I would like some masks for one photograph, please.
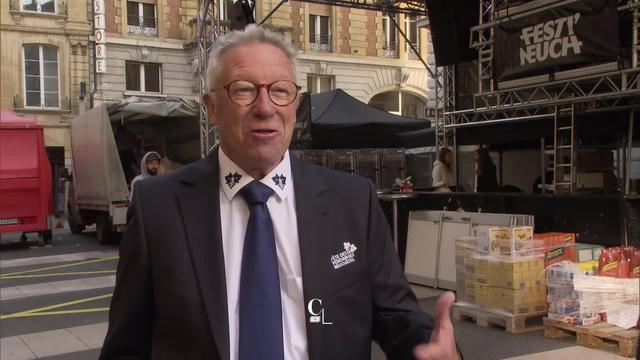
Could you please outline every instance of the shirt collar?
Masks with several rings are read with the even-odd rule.
[[[231,160],[226,155],[221,148],[219,148],[218,155],[220,170],[220,185],[228,200],[231,201],[236,194],[245,186],[255,179],[248,174]],[[293,189],[289,151],[287,150],[284,155],[282,160],[272,171],[259,181],[271,188],[280,200],[284,200]]]

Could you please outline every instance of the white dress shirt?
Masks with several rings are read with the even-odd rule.
[[[284,355],[287,360],[308,359],[305,321],[303,288],[295,200],[289,153],[287,151],[279,165],[265,177],[259,181],[273,189],[274,193],[266,203],[273,223],[278,263],[282,309]],[[220,148],[218,153],[220,172],[220,202],[221,224],[227,293],[230,351],[230,360],[238,360],[239,342],[239,291],[244,239],[250,211],[242,196],[237,194],[242,188],[254,179],[229,159]]]

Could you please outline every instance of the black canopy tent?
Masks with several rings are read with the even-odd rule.
[[[312,147],[317,149],[358,148],[387,148],[401,146],[396,135],[403,133],[426,129],[430,127],[430,121],[426,120],[394,115],[367,105],[349,95],[341,89],[322,93],[311,96],[311,109],[310,114]]]
[[[433,127],[412,131],[400,133],[395,135],[397,146],[408,149],[412,148],[431,147],[435,146],[435,128]]]

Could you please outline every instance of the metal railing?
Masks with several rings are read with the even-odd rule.
[[[315,51],[331,52],[331,35],[326,35],[316,34],[310,36],[309,43],[309,49]]]
[[[127,20],[128,28],[128,33],[132,35],[137,35],[151,37],[157,37],[156,17],[147,17],[141,16],[129,15]]]
[[[384,45],[382,51],[383,49],[383,56],[386,57],[397,57],[398,55],[398,44],[396,43],[390,43]]]
[[[410,45],[407,43],[405,44],[406,51],[409,55],[411,57],[417,57],[412,50]],[[420,50],[420,44],[418,43],[414,43],[413,45],[418,53]]]

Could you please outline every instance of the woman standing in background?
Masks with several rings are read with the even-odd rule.
[[[487,148],[481,147],[474,152],[474,159],[476,162],[476,192],[498,192],[499,188],[497,180],[496,168],[490,156]]]
[[[451,191],[450,187],[455,185],[452,172],[453,154],[451,150],[447,148],[441,148],[438,155],[438,159],[433,163],[432,178],[432,186],[436,188],[435,191],[442,192]]]

